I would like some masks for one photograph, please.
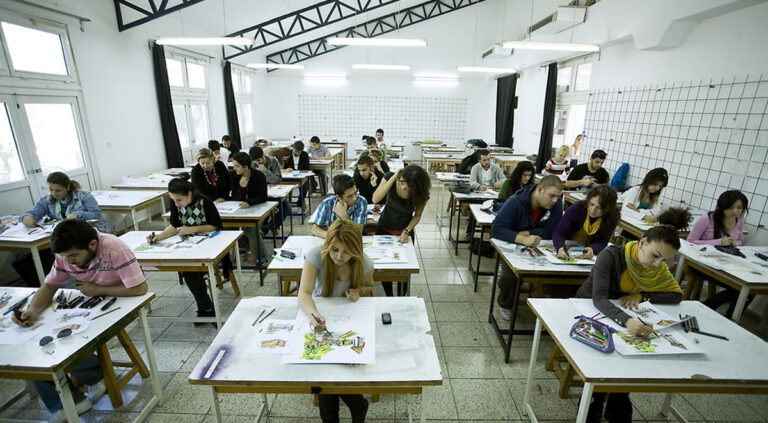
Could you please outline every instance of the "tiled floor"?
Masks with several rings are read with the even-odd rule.
[[[418,227],[417,251],[422,265],[422,272],[412,278],[411,294],[425,299],[444,376],[443,386],[426,389],[423,399],[427,420],[437,422],[522,422],[521,407],[531,343],[530,337],[517,337],[512,349],[510,364],[503,363],[503,351],[487,320],[491,277],[481,277],[478,292],[473,292],[471,275],[467,270],[468,249],[461,247],[457,258],[448,242],[446,225],[439,229],[434,216],[438,206],[433,200]],[[191,423],[212,421],[207,389],[187,384],[187,377],[215,335],[213,327],[194,327],[188,323],[169,324],[155,318],[150,325],[166,400],[152,412],[149,422]],[[673,401],[690,421],[727,421],[768,422],[768,395],[678,395]],[[544,363],[553,343],[543,336],[535,378],[533,406],[540,421],[574,421],[580,389],[572,389],[570,399],[557,398],[557,382],[553,373],[544,370]],[[195,308],[190,294],[173,273],[148,273],[150,289],[158,295],[151,316],[194,315]],[[114,411],[107,397],[102,398],[82,419],[87,422],[123,422],[134,418],[147,400],[149,387],[138,375],[122,390],[125,406]],[[272,423],[319,421],[318,412],[308,395],[270,395]],[[261,403],[259,395],[223,394],[221,408],[226,422],[252,422]],[[407,422],[406,397],[388,395],[370,406],[368,417],[371,422]],[[662,394],[632,394],[635,421],[666,421],[659,413]],[[0,420],[15,418],[47,420],[50,416],[39,401],[26,398],[0,414]],[[275,295],[276,283],[274,276],[267,277],[262,288],[254,272],[246,272],[240,286],[244,296]],[[237,303],[230,286],[226,286],[220,297],[227,317]],[[0,386],[0,398],[6,398],[24,385],[15,381],[4,381]],[[129,332],[141,352],[145,351],[139,328],[134,323]],[[295,224],[295,234],[310,234],[310,226]],[[125,356],[118,344],[111,345],[114,359]],[[533,317],[523,309],[522,323],[532,326]],[[483,267],[491,271],[492,260],[485,259]],[[374,294],[384,295],[378,285]],[[350,416],[342,405],[342,416]],[[748,320],[748,328],[756,325]]]

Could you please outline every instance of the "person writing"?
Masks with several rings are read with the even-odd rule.
[[[216,140],[209,140],[208,145],[208,149],[210,149],[213,153],[216,161],[222,161],[226,166],[229,161],[230,152],[226,148],[222,149],[220,143]]]
[[[191,169],[191,181],[198,192],[207,197],[214,200],[215,203],[220,203],[225,201],[229,198],[230,192],[230,177],[226,164],[215,159],[214,153],[209,148],[201,148],[195,155],[195,159],[198,163]]]
[[[616,206],[617,194],[610,186],[602,185],[591,188],[584,200],[568,208],[553,233],[552,241],[559,258],[563,259],[571,257],[565,245],[565,240],[574,240],[585,246],[584,251],[578,258],[591,259],[597,255],[607,246],[619,220],[619,211]]]
[[[669,175],[666,169],[662,168],[656,168],[647,172],[641,184],[628,189],[624,194],[624,201],[622,209],[622,214],[649,222],[656,222],[663,206],[660,198],[662,190],[668,185]]]
[[[639,241],[632,241],[623,246],[611,245],[600,253],[588,278],[577,291],[576,298],[591,298],[595,307],[608,318],[625,327],[633,334],[646,337],[650,336],[654,330],[652,326],[630,316],[609,300],[618,299],[624,309],[636,309],[641,302],[646,301],[657,304],[679,304],[683,297],[683,292],[664,261],[675,255],[680,247],[678,228],[662,225],[648,230]],[[632,404],[628,393],[619,393],[611,392],[605,407],[605,414],[609,422],[632,422]],[[587,422],[600,422],[606,397],[606,393],[594,393],[589,407]]]
[[[542,239],[551,239],[554,230],[562,217],[563,206],[561,197],[563,184],[557,176],[549,175],[542,178],[539,184],[522,189],[507,200],[493,221],[491,231],[492,237],[503,241],[530,246],[537,246]],[[500,315],[502,319],[511,320],[514,297],[514,288],[517,284],[517,277],[505,262],[500,280],[500,290],[498,301],[500,308]]]
[[[508,179],[504,181],[498,196],[499,201],[504,202],[511,196],[521,189],[533,184],[533,174],[535,173],[535,169],[533,165],[530,161],[526,160],[517,164],[517,165],[510,175]]]
[[[359,194],[365,198],[368,204],[373,204],[373,194],[378,186],[379,182],[383,180],[384,174],[378,169],[374,167],[373,161],[369,155],[365,157],[362,157],[358,160],[356,169],[353,176],[354,182],[358,190]]]
[[[357,189],[351,176],[344,174],[340,174],[333,177],[333,187],[335,194],[323,200],[317,210],[312,231],[312,235],[322,238],[327,238],[327,230],[333,222],[339,219],[346,219],[351,220],[361,225],[366,224],[367,208],[367,203],[366,199],[357,194]]]
[[[506,178],[500,166],[491,162],[490,150],[478,150],[479,162],[473,166],[470,175],[470,187],[474,190],[485,191],[490,188],[491,189],[499,190]]]
[[[431,185],[430,177],[424,169],[415,165],[408,165],[394,173],[390,172],[384,175],[384,179],[373,194],[373,200],[375,204],[385,203],[385,207],[379,218],[376,235],[398,235],[400,243],[406,243],[415,235],[414,230],[420,220],[429,197],[429,193]],[[381,282],[387,296],[393,296],[392,282]],[[401,283],[398,287],[398,296],[406,286]]]
[[[38,320],[41,313],[49,308],[58,289],[74,280],[76,289],[86,296],[98,296],[123,297],[144,295],[147,291],[147,282],[131,249],[121,240],[113,235],[100,232],[81,219],[69,219],[58,224],[51,234],[51,249],[55,254],[55,265],[46,277],[43,285],[35,294],[26,310],[21,313],[21,319],[11,317],[15,323],[27,327],[31,326]],[[92,408],[92,404],[106,391],[98,355],[92,354],[84,358],[69,371],[79,382],[90,386],[88,396],[74,386],[68,376],[67,380],[78,414],[82,414]],[[65,422],[61,401],[53,381],[32,381],[31,383],[48,410],[53,414],[51,422]]]
[[[249,154],[240,152],[232,155],[235,174],[232,181],[232,200],[240,202],[239,207],[244,209],[257,204],[261,204],[267,201],[268,197],[268,191],[266,179],[264,173],[251,167],[251,160]],[[256,256],[255,259],[257,265],[262,266],[266,266],[268,259],[266,254],[266,250],[259,234],[259,228],[249,227],[243,229],[250,243],[251,249]]]
[[[322,297],[344,297],[349,301],[356,302],[360,297],[373,295],[373,262],[363,251],[361,226],[347,219],[336,219],[329,228],[324,244],[310,249],[306,254],[301,276],[298,297],[299,308],[305,313],[316,332],[326,331],[326,320],[317,308],[313,298]],[[365,421],[369,402],[361,395],[333,395],[319,394],[320,417],[324,423],[339,423],[339,398],[348,406],[354,423],[361,423]]]
[[[571,189],[588,188],[595,184],[608,184],[610,178],[608,173],[603,167],[607,155],[605,151],[601,150],[595,150],[592,154],[589,162],[575,166],[569,174],[565,184],[565,189]]]
[[[293,144],[289,154],[285,160],[283,167],[284,171],[291,172],[295,170],[306,171],[310,171],[310,161],[308,153],[304,151],[304,144],[300,141],[293,142]],[[307,181],[301,188],[301,192],[305,195],[310,196],[310,181]],[[298,200],[299,205],[305,212],[306,210],[303,195]],[[283,155],[285,153],[279,150],[275,157],[279,154]]]
[[[157,234],[153,233],[147,237],[147,242],[152,244],[176,235],[184,237],[191,236],[195,234],[208,233],[223,229],[220,215],[214,203],[208,198],[197,193],[194,185],[183,178],[173,178],[168,185],[168,191],[171,199],[170,216],[170,224],[161,232]],[[209,295],[205,280],[206,272],[181,272],[181,276],[195,299],[198,317],[215,317],[214,304]],[[225,277],[229,277],[232,267],[231,260],[227,254],[222,261]],[[203,322],[195,322],[194,326],[203,326]]]

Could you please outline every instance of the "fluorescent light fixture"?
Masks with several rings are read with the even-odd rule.
[[[267,63],[250,63],[245,66],[250,68],[257,69],[305,69],[305,66],[300,64],[289,64]]]
[[[388,46],[411,47],[427,47],[427,40],[421,39],[410,39],[388,38],[366,38],[360,37],[356,38],[348,37],[330,37],[326,39],[327,44],[336,45],[363,46]]]
[[[460,72],[488,73],[494,74],[511,73],[515,73],[517,69],[509,68],[485,67],[483,67],[457,66],[456,70]]]
[[[219,46],[230,45],[253,45],[253,39],[242,37],[222,37],[194,38],[191,37],[187,38],[159,38],[155,40],[155,43],[159,45],[174,45],[178,46],[183,45],[215,45]]]
[[[503,48],[517,49],[536,50],[561,51],[594,52],[599,51],[599,46],[592,44],[564,43],[525,41],[506,41],[501,44]]]
[[[330,84],[339,83],[343,83],[347,81],[347,75],[337,75],[329,74],[325,75],[321,74],[311,74],[304,76],[304,81],[310,83],[326,83]]]
[[[368,70],[386,70],[403,71],[407,71],[411,69],[411,67],[407,65],[388,65],[366,64],[353,64],[351,69]]]
[[[459,83],[459,76],[443,75],[417,75],[413,78],[415,82],[440,83]]]

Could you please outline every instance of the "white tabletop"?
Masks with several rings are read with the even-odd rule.
[[[455,199],[460,200],[479,200],[498,199],[498,191],[489,189],[485,191],[473,191],[469,193],[462,193],[452,192]]]
[[[268,198],[282,198],[289,194],[293,189],[297,188],[297,185],[281,184],[274,185],[268,185]]]
[[[581,273],[587,275],[593,267],[588,265],[558,264],[550,263],[544,256],[533,257],[526,251],[521,251],[522,248],[527,248],[520,244],[510,243],[493,238],[491,242],[503,255],[506,260],[513,268],[519,271],[530,272],[556,272],[570,274],[577,274]],[[542,240],[540,245],[552,245],[552,241]]]
[[[468,182],[470,178],[470,175],[465,175],[457,173],[451,172],[436,172],[436,179],[441,182],[447,182],[466,181]]]
[[[627,357],[616,353],[606,354],[595,350],[569,337],[570,328],[575,322],[574,317],[581,314],[571,299],[538,299],[528,298],[529,305],[547,327],[549,332],[565,350],[588,381],[628,381],[668,383],[681,382],[707,383],[709,379],[716,381],[733,381],[737,384],[754,383],[768,384],[768,368],[765,364],[765,359],[768,355],[768,344],[743,328],[698,302],[685,301],[678,305],[654,305],[674,317],[681,313],[696,316],[701,330],[727,336],[729,341],[688,333],[689,338],[698,338],[700,347],[706,354],[642,356]]]
[[[434,343],[423,299],[414,297],[372,298],[363,298],[359,301],[372,301],[375,307],[376,339],[376,362],[366,365],[307,364],[282,364],[280,355],[255,353],[248,347],[258,327],[251,326],[260,309],[277,309],[269,318],[293,320],[299,311],[296,297],[257,297],[241,300],[189,377],[190,382],[202,384],[236,384],[240,382],[282,382],[289,383],[316,382],[320,383],[353,382],[370,382],[375,383],[398,382],[418,384],[440,384],[442,377]],[[392,315],[392,325],[383,325],[379,317],[383,311]],[[316,303],[346,301],[340,298],[315,298]],[[222,350],[226,351],[220,357],[214,370],[210,368]]]
[[[568,176],[567,172],[559,175],[552,175],[558,177],[562,182],[566,182]],[[537,173],[539,174],[534,175],[534,180],[536,181],[540,181],[542,177],[549,176],[549,174]]]
[[[310,164],[313,165],[318,165],[327,166],[333,164],[335,159],[331,158],[329,159],[310,159]]]
[[[224,251],[229,248],[233,242],[242,236],[243,232],[238,230],[229,230],[225,231],[220,231],[214,238],[209,238],[198,244],[189,243],[189,248],[172,249],[167,252],[163,251],[144,252],[140,251],[134,251],[134,254],[139,262],[143,260],[151,261],[160,260],[209,261],[213,261]],[[133,250],[146,242],[146,238],[152,231],[132,231],[126,233],[119,237],[123,241]]]
[[[275,201],[269,201],[262,203],[253,205],[247,208],[237,208],[232,212],[220,211],[220,216],[222,220],[233,220],[235,219],[240,220],[249,218],[258,219],[266,218],[273,208],[275,208],[279,203]],[[217,209],[224,209],[228,207],[230,208],[241,203],[238,201],[227,201],[220,203],[216,203]]]
[[[478,225],[491,225],[496,216],[495,214],[482,210],[482,204],[470,204],[470,211],[475,219]]]
[[[282,171],[282,178],[285,179],[300,179],[309,177],[314,176],[314,172],[307,170],[294,170],[289,172],[285,171]]]
[[[160,174],[153,174],[145,177],[135,177],[127,176],[123,177],[121,183],[112,185],[112,188],[135,189],[167,189],[168,184],[172,177],[172,176]]]
[[[130,208],[135,207],[145,202],[158,199],[165,195],[167,191],[134,190],[97,190],[90,192],[96,200],[100,207],[105,208]]]
[[[291,271],[300,272],[303,267],[304,260],[304,256],[311,248],[324,244],[324,239],[312,236],[290,236],[286,241],[281,248],[294,251],[301,248],[301,254],[297,254],[296,258],[291,260],[281,257],[281,260],[272,260],[267,269],[272,272]],[[407,263],[386,263],[374,262],[374,270],[403,270],[408,273],[419,272],[419,264],[413,244],[410,242],[405,244],[395,243],[395,246],[404,248],[407,260]],[[370,242],[381,236],[363,236],[363,243]]]
[[[30,228],[20,222],[10,225],[9,229],[4,232],[0,237],[0,242],[5,243],[40,243],[50,240],[52,229],[42,230],[38,228]]]
[[[492,158],[493,158],[500,161],[519,161],[526,160],[526,155],[522,154],[518,154],[496,153],[492,153]]]
[[[192,166],[187,166],[189,167],[171,168],[165,169],[157,172],[153,172],[153,174],[160,174],[172,176],[176,176],[182,173],[191,173],[192,169]]]
[[[91,321],[87,328],[81,332],[67,337],[53,340],[53,346],[44,348],[38,345],[41,337],[33,336],[29,341],[16,345],[0,345],[0,369],[20,371],[25,369],[41,371],[54,370],[61,366],[67,359],[95,340],[97,336],[107,330],[117,322],[135,311],[154,297],[154,293],[149,292],[143,295],[132,297],[119,297],[109,310],[120,309],[97,319]],[[4,287],[0,291],[17,293],[24,292],[27,296],[35,290],[31,288],[14,288]],[[62,315],[68,310],[58,310],[54,313],[50,308],[46,308],[43,315]],[[91,317],[97,316],[103,312],[98,308],[90,309]],[[63,290],[75,294],[72,298],[81,294],[76,290]],[[89,311],[77,307],[76,311]],[[107,303],[103,301],[100,305]]]
[[[461,160],[465,157],[461,154],[441,153],[432,154],[434,153],[425,153],[422,157],[426,160]]]
[[[746,256],[747,259],[717,251],[713,246],[696,245],[691,243],[686,240],[681,240],[681,247],[678,252],[687,259],[694,261],[702,265],[722,272],[734,278],[747,284],[768,284],[768,262],[762,260],[755,256],[756,251],[764,254],[768,255],[768,247],[752,246],[741,246],[737,248]],[[715,259],[719,257],[723,258],[721,260]]]

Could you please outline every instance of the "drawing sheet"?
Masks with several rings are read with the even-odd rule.
[[[363,244],[365,254],[376,263],[387,264],[407,263],[408,261],[405,248],[401,245],[397,236],[378,236],[373,238],[373,241],[365,242]]]
[[[568,264],[591,265],[595,264],[594,258],[590,259],[582,259],[576,258],[584,253],[584,247],[571,247],[567,249],[571,257],[564,259],[558,258],[554,245],[539,245],[538,248],[543,253],[545,258],[551,263],[556,264]]]
[[[153,244],[149,244],[148,242],[144,242],[131,249],[135,252],[152,253],[165,253],[172,252],[176,250],[192,248],[209,237],[202,235],[197,235],[189,236],[184,239],[182,239],[180,235],[174,235],[174,236],[158,241]]]
[[[704,353],[687,335],[678,323],[680,319],[675,319],[657,308],[649,302],[640,303],[636,310],[631,310],[621,307],[620,300],[611,300],[612,303],[634,318],[640,318],[645,322],[653,325],[659,336],[648,338],[633,335],[629,330],[606,318],[599,321],[612,327],[618,331],[613,334],[613,340],[616,351],[623,355],[632,356],[664,355],[675,354],[695,354]],[[590,317],[600,313],[594,305],[591,299],[575,299],[570,299],[584,316]]]
[[[251,345],[251,349],[254,353],[261,354],[288,354],[293,351],[297,340],[298,325],[296,320],[267,320],[251,328],[257,331]]]
[[[310,325],[311,316],[306,316],[302,310],[298,311],[296,321],[298,328],[296,335],[297,346],[291,353],[283,356],[282,361],[286,364],[318,363],[323,364],[367,364],[375,361],[375,306],[372,298],[361,298],[356,302],[351,302],[343,298],[315,298],[314,300],[320,313],[325,319],[328,332],[315,332]]]
[[[11,313],[4,315],[0,315],[0,345],[16,345],[28,341],[32,338],[38,340],[46,336],[51,336],[55,338],[58,333],[63,330],[68,328],[72,330],[73,334],[79,333],[87,328],[90,323],[89,317],[91,312],[83,309],[61,310],[54,311],[47,308],[38,318],[32,326],[26,327],[22,327],[13,322]],[[25,296],[15,296],[2,311],[4,312],[12,305]]]
[[[216,203],[216,207],[220,214],[221,213],[233,213],[239,209],[239,205],[240,203],[236,201],[227,201],[220,203]]]

